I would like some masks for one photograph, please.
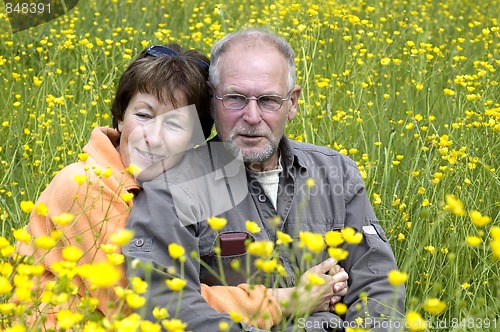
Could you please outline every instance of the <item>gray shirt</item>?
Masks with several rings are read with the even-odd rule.
[[[404,287],[396,288],[388,283],[387,272],[397,268],[394,256],[383,230],[379,224],[367,197],[365,187],[356,164],[351,159],[331,149],[293,141],[283,138],[280,147],[283,169],[280,176],[276,209],[257,180],[245,169],[242,162],[225,151],[221,143],[216,140],[187,154],[178,166],[152,181],[143,184],[143,190],[137,197],[127,226],[135,232],[135,237],[124,252],[128,259],[127,275],[132,276],[138,274],[150,282],[147,311],[156,306],[170,307],[171,316],[178,314],[179,318],[187,323],[190,330],[217,330],[220,320],[230,321],[227,314],[218,313],[208,305],[200,295],[200,282],[210,285],[221,285],[221,275],[214,276],[212,270],[218,271],[221,263],[223,267],[225,280],[229,286],[247,282],[248,272],[252,273],[250,283],[264,283],[269,287],[292,287],[304,271],[327,258],[327,251],[304,255],[305,249],[298,248],[300,232],[324,233],[350,226],[364,235],[361,243],[345,246],[350,255],[340,263],[349,275],[349,291],[342,300],[349,308],[343,320],[331,313],[316,314],[309,317],[310,324],[301,324],[308,330],[322,330],[323,324],[314,322],[322,321],[331,328],[341,330],[345,327],[354,327],[354,321],[358,316],[366,319],[361,327],[375,327],[387,318],[400,319],[404,312]],[[277,230],[291,235],[294,240],[289,247],[281,246],[276,250],[279,262],[287,273],[286,278],[276,273],[270,276],[252,267],[255,256],[248,257],[239,239],[243,235],[252,241],[271,240],[275,243]],[[188,254],[183,267],[183,277],[188,283],[182,294],[181,305],[176,309],[178,294],[170,291],[165,285],[164,280],[181,271],[179,264],[171,259],[166,248],[173,242],[183,245],[187,252],[195,251],[197,259]],[[227,218],[227,225],[219,232],[213,231],[205,220],[212,215]],[[245,226],[247,219],[258,223],[263,231],[249,235]],[[131,265],[134,258],[154,263],[153,269],[141,269]],[[250,266],[251,271],[236,271],[229,266],[233,260],[240,260],[240,267]],[[222,247],[221,260],[214,252],[214,246]],[[315,186],[308,186],[308,179],[314,179]],[[360,298],[360,293],[366,295],[367,303]],[[275,330],[284,330],[289,321]],[[167,268],[172,266],[177,266],[176,272]],[[241,326],[234,325],[234,330],[241,330]]]

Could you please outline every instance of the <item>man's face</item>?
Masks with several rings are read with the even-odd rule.
[[[287,121],[292,119],[295,115],[301,87],[296,86],[291,92],[291,99],[283,101],[282,107],[277,110],[270,112],[262,111],[255,100],[250,100],[242,110],[229,110],[224,107],[222,101],[214,97],[212,101],[214,106],[214,118],[218,134],[222,141],[232,143],[241,151],[244,162],[250,163],[258,168],[277,165],[277,149],[284,132]],[[239,41],[235,44],[231,45],[229,49],[219,60],[219,84],[214,89],[214,94],[220,97],[226,94],[239,94],[249,97],[258,97],[264,95],[278,95],[286,98],[289,93],[287,87],[288,67],[284,57],[272,47],[261,43],[247,43]]]

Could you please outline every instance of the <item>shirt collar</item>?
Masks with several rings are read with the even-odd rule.
[[[292,167],[297,166],[301,168],[307,169],[305,157],[300,154],[300,150],[294,148],[293,145],[296,143],[285,137],[283,137],[280,142],[279,147],[281,153],[282,161],[283,168],[289,172]]]

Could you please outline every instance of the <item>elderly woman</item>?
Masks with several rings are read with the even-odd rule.
[[[209,60],[198,52],[191,50],[184,53],[178,45],[152,46],[146,49],[128,67],[120,78],[112,108],[113,128],[99,127],[94,129],[79,161],[62,169],[40,196],[37,204],[44,203],[48,208],[48,213],[32,213],[27,229],[35,239],[43,235],[61,234],[56,246],[47,252],[19,242],[19,251],[21,255],[31,256],[46,268],[39,282],[41,292],[51,282],[61,278],[61,263],[64,259],[63,249],[70,246],[78,248],[84,253],[78,261],[78,265],[107,262],[111,245],[110,236],[117,231],[124,228],[133,204],[132,197],[141,191],[140,182],[151,179],[177,163],[183,156],[183,152],[203,143],[210,134],[213,122],[209,113],[209,96],[206,84],[208,74]],[[60,307],[76,308],[82,298],[91,296],[99,300],[95,311],[110,318],[115,313],[129,314],[131,310],[126,306],[118,305],[123,302],[116,293],[108,288],[98,289],[92,287],[89,281],[77,275],[58,292],[71,294],[72,289],[78,294],[56,307],[52,306],[39,307],[32,317],[34,326],[45,328],[58,325],[56,315]],[[243,308],[242,313],[258,310],[269,313],[269,318],[264,326],[278,322],[281,318],[281,311],[276,301],[263,286],[250,289],[244,285],[237,287],[209,287],[202,284],[201,293],[210,305],[219,311],[227,312],[236,307]],[[59,221],[62,213],[69,213],[74,218],[68,223]],[[123,270],[117,286],[126,287],[128,283]],[[121,253],[121,248],[117,247],[114,252]],[[122,263],[118,268],[125,269]],[[42,317],[48,318],[44,323]]]

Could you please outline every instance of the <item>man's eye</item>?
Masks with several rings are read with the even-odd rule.
[[[231,101],[241,101],[246,99],[245,96],[235,94],[233,95],[226,95],[226,99],[227,99]]]
[[[278,104],[281,102],[281,98],[275,97],[277,96],[264,96],[266,95],[259,97],[259,101],[262,103],[267,104]]]

